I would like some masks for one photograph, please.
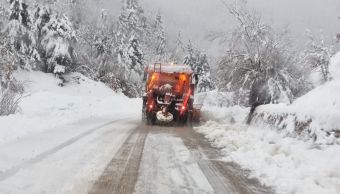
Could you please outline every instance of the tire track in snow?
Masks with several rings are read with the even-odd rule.
[[[156,194],[160,193],[164,194],[187,193],[213,194],[214,191],[194,158],[183,143],[182,139],[173,133],[173,130],[180,128],[156,126],[153,126],[150,130],[149,134],[146,140],[141,163],[138,180],[135,186],[134,194]]]
[[[111,193],[128,194],[132,193],[134,190],[135,184],[138,178],[139,168],[143,152],[146,136],[147,138],[148,130],[147,126],[141,129],[140,127],[134,130],[120,148],[117,153],[107,166],[102,175],[94,185],[89,194],[107,194]]]
[[[259,181],[256,179],[247,178],[249,173],[241,169],[237,164],[231,163],[227,163],[220,160],[220,156],[217,150],[211,147],[209,143],[205,141],[204,137],[202,135],[198,134],[190,128],[186,128],[185,130],[177,131],[177,133],[182,139],[187,148],[190,150],[193,156],[196,160],[202,171],[217,194],[223,194],[227,193],[234,194],[269,194],[274,193],[271,189],[261,185]]]
[[[123,121],[127,119],[128,118],[121,118],[123,119],[118,119],[92,128],[68,140],[63,143],[40,154],[20,164],[13,167],[12,168],[0,173],[0,182],[1,182],[13,176],[19,172],[19,171],[37,163],[38,163],[51,155],[52,155],[65,148],[88,136],[101,129],[104,127],[108,126],[117,122]]]

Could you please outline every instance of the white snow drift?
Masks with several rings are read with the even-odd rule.
[[[264,185],[271,186],[280,194],[338,194],[340,191],[340,145],[332,146],[315,147],[313,143],[300,141],[294,138],[286,137],[284,133],[278,133],[277,131],[267,128],[262,128],[250,127],[240,124],[221,124],[213,121],[209,121],[203,126],[196,128],[197,131],[203,134],[214,146],[222,149],[222,153],[226,156],[223,160],[239,163],[243,168],[251,170],[251,176],[258,178]]]
[[[135,110],[142,104],[139,100],[130,100],[122,94],[118,94],[114,92],[101,83],[93,81],[79,74],[74,73],[66,77],[69,82],[63,87],[58,86],[60,80],[56,78],[51,74],[47,74],[40,72],[32,72],[20,71],[14,76],[25,84],[25,93],[20,104],[21,111],[17,114],[4,117],[0,117],[0,144],[19,139],[27,135],[31,135],[39,132],[88,118],[99,117],[115,118],[116,115],[133,114],[137,114]]]
[[[320,86],[298,99],[291,105],[280,104],[278,105],[267,105],[259,107],[256,113],[259,119],[250,126],[243,124],[246,120],[249,109],[239,107],[225,108],[216,104],[211,108],[211,102],[218,102],[218,99],[212,100],[208,99],[213,97],[210,95],[204,103],[210,106],[204,106],[204,115],[206,119],[215,121],[208,121],[203,126],[194,128],[199,132],[205,135],[212,145],[221,149],[224,156],[223,160],[239,163],[245,169],[251,170],[251,176],[258,178],[264,184],[273,187],[278,193],[287,194],[336,194],[340,193],[340,151],[339,139],[334,138],[333,130],[340,129],[340,52],[332,60],[330,68],[333,80]],[[310,122],[305,129],[309,136],[306,138],[300,138],[300,134],[295,131],[295,127],[296,122]],[[274,119],[274,122],[269,125],[263,123]],[[279,115],[286,115],[286,117],[276,117]],[[282,120],[274,118],[285,118]],[[316,141],[312,137],[317,137]]]

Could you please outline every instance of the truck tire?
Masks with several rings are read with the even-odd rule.
[[[155,114],[151,113],[148,113],[147,116],[147,125],[151,125],[151,126],[155,125],[156,119],[156,118]]]
[[[186,124],[188,127],[192,127],[193,121],[193,112],[191,111],[190,110],[187,114]]]
[[[188,113],[186,113],[182,115],[178,115],[178,119],[177,122],[178,126],[185,126],[187,122],[188,117]]]
[[[142,120],[145,124],[147,121],[147,112],[146,99],[143,98],[142,113]]]
[[[145,123],[147,120],[147,116],[146,109],[147,108],[143,107],[142,112],[142,121]]]

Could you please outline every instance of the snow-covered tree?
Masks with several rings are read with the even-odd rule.
[[[70,0],[68,4],[70,11],[69,16],[70,14],[70,20],[72,23],[75,29],[79,29],[80,25],[85,22],[84,21],[86,17],[86,0]]]
[[[123,85],[126,85],[125,90],[129,90],[129,94],[134,93],[130,91],[135,90],[135,94],[132,96],[137,96],[139,92],[138,91],[141,86],[142,78],[145,65],[144,57],[142,49],[145,44],[144,40],[146,40],[145,38],[147,29],[146,18],[144,15],[144,11],[139,4],[137,0],[125,0],[124,4],[113,34],[114,44],[114,49],[113,54],[116,55],[115,58],[116,62],[111,69],[113,69],[117,79],[119,79]]]
[[[329,66],[332,55],[332,50],[331,46],[326,44],[323,35],[322,36],[321,34],[319,38],[317,38],[308,30],[306,34],[308,38],[307,47],[305,51],[304,52],[304,58],[305,62],[304,62],[307,67],[313,71],[319,71],[322,77],[323,82],[328,82],[331,77],[329,70]]]
[[[158,57],[159,57],[159,60],[163,60],[165,58],[166,52],[166,42],[165,33],[163,27],[163,26],[162,18],[159,12],[158,14],[155,21],[154,27],[155,31],[154,32],[156,35],[156,47],[155,52]]]
[[[5,24],[5,22],[8,17],[6,11],[6,10],[0,3],[0,33],[3,29]]]
[[[115,42],[114,23],[108,15],[108,10],[102,9],[99,15],[96,19],[86,22],[81,22],[77,30],[78,40],[76,49],[79,56],[78,58],[80,66],[77,67],[77,70],[91,78],[100,80],[108,74],[113,75],[114,67],[117,62],[117,56],[114,55],[114,51],[116,47]],[[116,90],[116,87],[112,88]],[[104,80],[108,81],[107,79]]]
[[[134,66],[134,64],[128,64],[135,61],[130,58],[131,55],[130,52],[132,45],[136,45],[136,42],[142,42],[145,35],[146,29],[146,18],[144,15],[144,11],[140,5],[139,5],[137,0],[124,0],[124,5],[120,16],[119,16],[116,35],[118,37],[116,38],[117,42],[119,58],[121,59],[121,63],[125,64],[128,66]],[[138,74],[142,75],[142,72],[138,72]]]
[[[250,12],[246,7],[238,4],[242,6],[232,5],[229,6],[229,12],[234,16],[238,23],[238,27],[232,35],[229,47],[226,53],[219,63],[219,88],[236,93],[236,99],[240,100],[239,103],[245,105],[249,104],[255,107],[261,104],[283,102],[291,102],[299,89],[298,88],[301,76],[293,65],[292,56],[288,50],[287,42],[284,38],[284,33],[275,33],[271,26],[263,23],[260,16],[256,13]]]
[[[130,45],[128,49],[128,57],[129,61],[128,66],[129,64],[129,69],[130,69],[136,72],[137,73],[141,72],[144,70],[143,67],[144,66],[143,61],[143,52],[141,51],[139,43],[137,39],[133,39],[130,41]]]
[[[64,73],[68,70],[73,67],[75,61],[74,44],[76,40],[76,35],[72,24],[67,17],[68,16],[63,15],[59,16],[54,14],[47,8],[42,8],[38,7],[35,13],[35,21],[36,35],[39,47],[39,51],[40,57],[42,61],[42,71],[54,73],[59,75]]]
[[[145,35],[146,40],[144,40],[145,44],[144,48],[145,52],[145,56],[148,60],[156,62],[162,62],[166,60],[167,56],[167,43],[164,29],[163,24],[162,16],[161,15],[159,11],[154,19],[150,21],[148,26],[148,30],[146,33],[146,37]]]
[[[192,44],[190,40],[189,42],[186,49],[187,54],[184,59],[184,64],[188,65],[193,69],[194,73],[196,73],[197,75],[196,68],[198,59],[196,58],[198,58],[197,53],[198,55],[198,51],[194,49]]]
[[[34,39],[31,27],[32,25],[31,16],[28,9],[28,4],[23,0],[9,0],[10,5],[9,14],[9,21],[4,31],[4,36],[6,36],[5,43],[9,49],[19,58],[19,65],[23,68],[30,68],[31,63],[36,53],[35,50],[35,39]]]
[[[206,54],[204,53],[200,53],[197,68],[198,66],[198,85],[197,83],[198,92],[205,92],[210,91],[215,88],[215,85],[211,77],[211,70],[210,65],[208,62],[208,58]]]
[[[185,49],[186,51],[183,41],[182,33],[180,32],[178,32],[178,34],[175,40],[170,47],[171,52],[170,53],[170,61],[177,63],[183,61],[185,57]]]
[[[190,41],[187,47],[187,54],[184,61],[184,64],[189,65],[192,69],[194,73],[196,79],[198,92],[206,92],[211,90],[214,89],[214,85],[212,80],[210,76],[210,66],[208,62],[208,58],[206,54],[194,48],[191,42]]]

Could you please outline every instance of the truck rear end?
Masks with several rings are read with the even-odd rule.
[[[143,120],[148,124],[152,125],[157,123],[162,124],[175,123],[184,124],[186,123],[191,124],[191,123],[195,117],[197,121],[198,110],[194,110],[193,101],[194,103],[194,96],[195,82],[193,73],[190,67],[186,65],[168,64],[156,64],[147,66],[145,73],[145,93],[143,96]]]

